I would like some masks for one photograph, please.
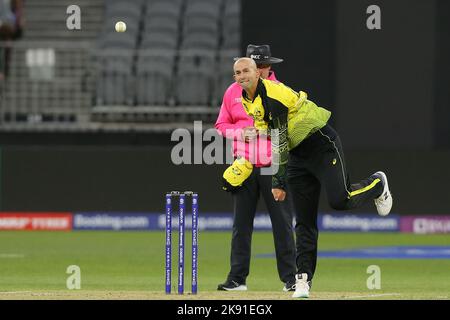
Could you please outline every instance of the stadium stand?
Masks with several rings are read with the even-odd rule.
[[[134,57],[137,46],[142,12],[144,7],[142,0],[134,0],[127,2],[113,0],[105,2],[105,18],[103,26],[97,42],[98,48],[94,54],[97,87],[95,101],[96,105],[133,105],[134,101],[132,89],[133,69]],[[114,26],[117,21],[124,21],[127,27],[126,32],[116,32]]]
[[[225,2],[223,20],[222,37],[223,43],[222,47],[225,49],[230,49],[235,50],[240,48],[241,21],[241,11],[240,0],[227,0]]]
[[[230,65],[234,60],[233,59],[240,56],[240,51],[237,49],[230,49],[224,48],[219,52],[218,61],[218,65],[217,69],[218,73],[216,80],[215,88],[214,92],[214,96],[217,101],[221,101],[222,98],[225,91],[232,82],[234,81],[233,76],[233,72]]]
[[[104,18],[104,4],[102,0],[77,0],[76,5],[80,6],[82,17],[82,32],[78,31],[74,32],[66,28],[66,11],[68,7],[74,3],[74,1],[68,0],[26,0],[24,3],[24,15],[26,23],[26,29],[24,32],[24,40],[32,40],[41,41],[45,40],[54,41],[73,41],[71,40],[89,41],[94,40],[98,35],[99,30]]]
[[[196,49],[190,50],[186,49],[180,52],[178,67],[175,83],[176,100],[179,105],[211,105],[211,94],[214,89],[214,79],[216,64],[214,50],[204,50]]]
[[[136,73],[136,97],[138,105],[161,105],[174,104],[170,101],[171,96],[173,76],[173,72],[175,57],[175,50],[164,50],[150,49],[148,50],[140,50],[137,63]]]
[[[27,23],[23,38],[15,44],[11,59],[11,73],[0,90],[0,129],[5,130],[50,128],[56,130],[89,130],[125,122],[140,122],[144,123],[200,120],[215,121],[224,89],[232,82],[231,62],[240,50],[240,0],[79,0],[77,4],[81,11],[81,30],[68,30],[66,20],[70,13],[65,11],[72,4],[70,0],[25,0],[24,12]],[[127,32],[117,33],[113,27],[117,21],[125,21]]]

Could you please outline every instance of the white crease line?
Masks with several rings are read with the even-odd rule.
[[[0,253],[0,258],[23,258],[26,256],[23,254],[4,254]]]
[[[0,291],[0,295],[8,295],[23,294],[27,294],[27,295],[40,297],[47,296],[70,296],[71,294],[72,293],[56,292],[49,292],[29,291],[2,291],[1,293]]]
[[[357,296],[345,297],[344,299],[364,298],[380,297],[389,296],[401,296],[401,294],[397,293],[388,293],[384,294],[377,294],[361,296]]]

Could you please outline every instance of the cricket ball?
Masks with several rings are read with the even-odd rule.
[[[116,32],[125,32],[126,30],[126,24],[122,21],[118,21],[117,23],[116,21],[115,28]]]

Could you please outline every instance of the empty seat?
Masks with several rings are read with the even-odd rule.
[[[209,3],[209,4],[213,3],[218,6],[221,6],[223,1],[229,1],[227,0],[186,0],[186,1],[188,4],[189,5],[196,3],[202,3],[200,4]]]
[[[108,8],[108,7],[116,4],[117,3],[124,3],[124,0],[104,0],[105,7]],[[138,5],[142,4],[146,1],[149,1],[147,0],[127,0],[126,2],[131,4]],[[155,1],[157,0],[153,0],[151,1]],[[174,0],[170,0],[168,1],[172,1]]]
[[[222,31],[224,35],[231,33],[240,32],[241,28],[241,19],[239,15],[231,15],[223,18],[223,26]]]
[[[172,3],[170,4],[175,5],[181,7],[183,3],[186,0],[143,0],[146,2],[147,6],[162,2],[167,3]]]
[[[194,3],[191,5],[188,4],[187,8],[186,6],[185,16],[186,18],[193,17],[209,17],[213,19],[219,20],[220,14],[220,6],[218,6],[213,3],[206,2],[204,3]]]
[[[175,35],[170,35],[166,33],[153,32],[151,33],[144,34],[144,38],[142,40],[140,47],[142,49],[167,49],[171,50],[176,49],[178,41]]]
[[[115,71],[122,73],[127,73],[131,68],[132,62],[133,60],[134,50],[122,49],[110,49],[106,51],[99,50],[95,57],[96,68]]]
[[[227,12],[240,12],[241,10],[241,0],[226,0],[224,3],[224,12],[226,16]]]
[[[209,33],[198,32],[194,33],[186,34],[182,41],[181,49],[186,50],[215,50],[218,48],[219,38],[220,37],[212,35]]]
[[[172,85],[175,52],[170,50],[140,50],[138,58],[136,72],[136,100],[138,105],[166,105],[171,97],[172,90],[171,83]]]
[[[107,51],[100,51],[97,56],[96,63],[97,86],[96,91],[96,105],[131,105],[133,102],[131,94],[130,96],[133,54],[133,50],[118,50],[110,49]]]
[[[179,37],[178,36],[179,29],[178,20],[171,20],[164,17],[156,17],[156,16],[145,21],[144,31],[143,33],[144,35],[149,32],[166,33],[175,37]]]
[[[218,69],[218,73],[217,80],[215,90],[215,95],[218,101],[222,101],[223,96],[225,91],[228,87],[230,85],[234,82],[233,75],[233,70],[234,58],[240,57],[239,50],[235,49],[228,50],[221,50],[219,53],[217,71]]]
[[[226,0],[224,3],[224,11],[225,15],[229,12],[240,12],[241,10],[241,0]]]
[[[131,19],[135,19],[139,20],[140,17],[143,9],[141,4],[140,3],[136,3],[132,1],[130,2],[116,2],[112,4],[107,6],[105,11],[105,15],[107,18],[113,16],[120,16],[127,17]]]
[[[177,76],[175,84],[175,93],[177,103],[181,105],[210,105],[213,98],[214,83],[216,62],[215,61],[215,52],[207,50],[188,50],[184,51],[180,51],[180,55],[178,63]]]
[[[229,0],[225,2],[222,31],[223,44],[222,46],[227,49],[238,48],[240,47],[241,21],[241,4],[240,0]]]
[[[136,46],[136,35],[124,32],[125,33],[110,32],[106,34],[105,34],[100,38],[99,45],[100,48],[108,48],[129,49],[134,49]]]
[[[163,1],[153,3],[151,2],[147,5],[146,10],[146,18],[157,17],[163,17],[169,19],[179,19],[179,18],[181,14],[181,6],[173,2]]]
[[[213,19],[209,17],[192,17],[184,20],[183,25],[183,35],[188,35],[192,33],[198,33],[196,32],[205,33],[209,33],[213,36],[218,37],[220,36],[219,29],[219,25],[217,19]]]
[[[223,2],[227,2],[228,0],[186,0],[186,6],[187,8],[195,6],[213,6],[220,9],[222,8]]]
[[[240,33],[236,32],[232,33],[229,33],[225,35],[224,36],[222,46],[223,49],[233,49],[240,48],[241,46],[241,42]]]
[[[169,69],[172,71],[174,62],[175,61],[176,51],[174,50],[164,50],[150,49],[148,50],[139,50],[138,53],[137,69],[137,73],[144,71],[146,72],[148,71],[159,70],[160,68]]]

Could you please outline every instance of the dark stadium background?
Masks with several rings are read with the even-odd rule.
[[[333,111],[333,125],[340,131],[352,180],[358,180],[372,172],[384,170],[388,175],[395,201],[392,212],[404,215],[449,214],[449,194],[447,183],[450,179],[450,68],[449,21],[450,3],[445,0],[379,0],[375,1],[357,0],[304,0],[292,1],[242,0],[240,53],[245,54],[246,44],[270,44],[274,56],[283,58],[284,62],[275,68],[278,78],[295,89],[307,91],[310,98]],[[4,116],[0,121],[0,211],[88,211],[155,212],[163,210],[164,192],[176,189],[198,191],[200,195],[200,211],[227,212],[232,209],[229,195],[221,190],[220,181],[225,165],[172,165],[169,152],[175,143],[170,141],[170,132],[176,125],[169,115],[165,121],[170,125],[166,127],[151,120],[123,130],[111,129],[111,123],[97,130],[90,128],[70,129],[20,125],[18,130],[13,123],[6,123]],[[372,4],[380,5],[382,14],[382,30],[368,30],[365,24],[367,7]],[[64,34],[75,47],[78,41],[73,35],[76,31],[65,30],[65,9],[70,2],[58,1],[62,10],[61,28],[65,33],[58,39],[45,38],[47,42],[64,41]],[[204,122],[204,128],[210,126],[219,107],[218,103],[211,107],[211,115]],[[36,42],[40,35],[25,29],[23,38],[16,41],[24,43],[31,35]],[[37,8],[36,0],[25,1],[25,11]],[[83,15],[89,11],[82,6],[88,1],[79,1]],[[330,210],[322,198],[321,211]],[[192,116],[185,123],[191,124],[197,117]],[[359,211],[374,212],[374,206]],[[0,108],[9,108],[3,99]],[[231,81],[232,58],[229,63]],[[92,5],[103,1],[89,1]]]

